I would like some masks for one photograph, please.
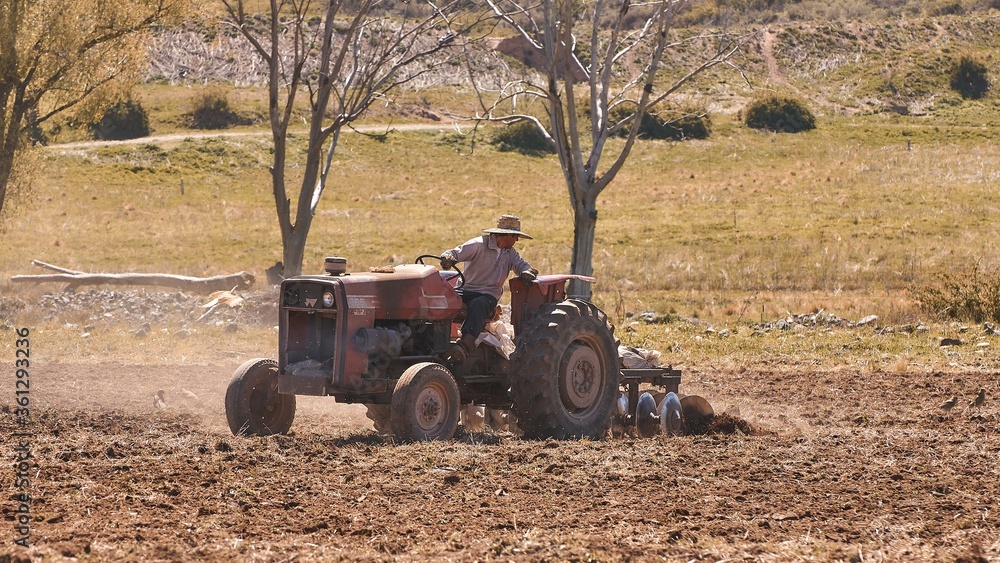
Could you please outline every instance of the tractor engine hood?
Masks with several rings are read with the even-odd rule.
[[[395,319],[403,320],[418,319],[432,321],[452,319],[463,308],[461,299],[439,270],[433,266],[412,264],[396,266],[385,271],[331,276],[302,276],[285,280],[282,285],[284,307],[323,310],[323,292],[328,289],[334,292],[336,307],[343,314],[366,317],[372,320]]]

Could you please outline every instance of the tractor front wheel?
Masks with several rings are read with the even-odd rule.
[[[615,402],[620,394],[619,387],[621,375],[613,328],[604,312],[587,301],[567,300],[548,305],[526,323],[518,338],[516,351],[511,359],[510,394],[518,423],[526,437],[564,439],[581,438],[602,439],[608,431]]]
[[[392,429],[395,437],[408,441],[448,440],[452,438],[457,427],[461,405],[458,385],[450,372],[441,364],[426,362],[413,365],[405,371],[397,382],[392,395],[390,408]]]
[[[225,400],[227,420],[233,434],[262,436],[287,433],[293,421],[296,407],[295,395],[277,393],[278,364],[272,359],[255,359],[246,362],[237,369],[228,387]]]

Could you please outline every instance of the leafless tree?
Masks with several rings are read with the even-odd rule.
[[[328,181],[328,174],[342,129],[359,119],[374,103],[388,99],[390,93],[445,61],[445,51],[457,43],[462,31],[454,23],[462,2],[435,3],[411,1],[399,4],[377,0],[331,0],[315,3],[311,0],[270,0],[269,9],[262,19],[247,10],[248,0],[223,0],[230,19],[268,67],[269,113],[274,149],[271,171],[273,193],[282,237],[284,276],[300,275],[307,237],[316,210]],[[288,195],[286,168],[288,164],[288,129],[300,111],[308,116],[308,146],[294,211]]]
[[[537,76],[528,75],[497,85],[495,95],[482,95],[482,112],[475,119],[508,123],[531,120],[557,151],[574,214],[574,240],[571,269],[574,274],[592,275],[592,258],[597,218],[597,198],[623,168],[636,140],[643,116],[672,96],[696,76],[717,65],[735,66],[730,61],[747,37],[716,31],[680,35],[672,30],[675,17],[688,6],[690,0],[654,0],[643,2],[624,0],[533,0],[526,4],[516,0],[486,0],[495,17],[519,36],[528,54],[536,59]],[[590,284],[573,280],[569,292],[573,296],[590,298]],[[541,100],[545,118],[518,110],[532,100]],[[698,53],[693,63],[670,59],[671,52]],[[609,145],[608,140],[623,135],[624,143]],[[586,108],[578,108],[579,98],[585,91]]]

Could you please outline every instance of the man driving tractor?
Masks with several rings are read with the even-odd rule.
[[[496,227],[484,230],[485,235],[477,237],[441,254],[440,261],[442,269],[450,269],[460,262],[465,263],[465,282],[457,291],[468,308],[466,318],[461,329],[462,336],[449,352],[450,361],[459,362],[464,360],[475,347],[476,339],[483,330],[487,321],[493,316],[509,273],[513,271],[524,281],[531,282],[537,277],[537,270],[524,260],[513,247],[519,238],[533,239],[522,231],[518,216],[504,214],[499,219]]]

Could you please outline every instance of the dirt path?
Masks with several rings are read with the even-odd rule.
[[[317,398],[301,398],[292,435],[262,439],[232,438],[225,424],[222,401],[233,366],[165,366],[71,363],[38,365],[34,372],[34,424],[30,443],[37,465],[33,478],[31,550],[13,545],[11,525],[5,526],[0,557],[28,555],[43,558],[282,561],[345,560],[561,561],[704,560],[954,560],[962,556],[1000,556],[1000,527],[995,499],[1000,498],[1000,427],[996,385],[990,373],[906,374],[782,370],[751,374],[690,372],[681,389],[709,396],[716,405],[740,408],[743,417],[773,431],[758,437],[735,435],[593,442],[526,442],[507,434],[460,432],[455,442],[399,445],[373,434],[360,408]],[[0,445],[8,455],[16,448],[10,415],[0,417]],[[990,389],[990,401],[979,411],[961,411],[980,385]],[[936,405],[953,393],[964,405],[945,415]],[[6,494],[1,508],[8,525],[14,518],[14,505]],[[155,408],[152,397],[163,388],[168,407]],[[13,393],[4,379],[0,393]]]
[[[124,146],[154,143],[160,144],[181,142],[190,139],[227,138],[258,137],[271,137],[271,132],[268,128],[254,131],[206,131],[202,130],[180,133],[157,135],[124,140],[113,140],[85,141],[47,145],[49,150],[65,151],[110,146]],[[454,122],[442,122],[438,123],[411,123],[380,125],[369,125],[346,128],[344,132],[383,133],[394,130],[399,131],[429,131],[445,129],[453,129],[459,125]],[[290,132],[291,133],[306,134],[305,130]]]
[[[787,85],[787,82],[781,72],[774,54],[774,46],[775,34],[768,28],[763,31],[761,45],[761,52],[766,64],[768,82],[779,85]]]

